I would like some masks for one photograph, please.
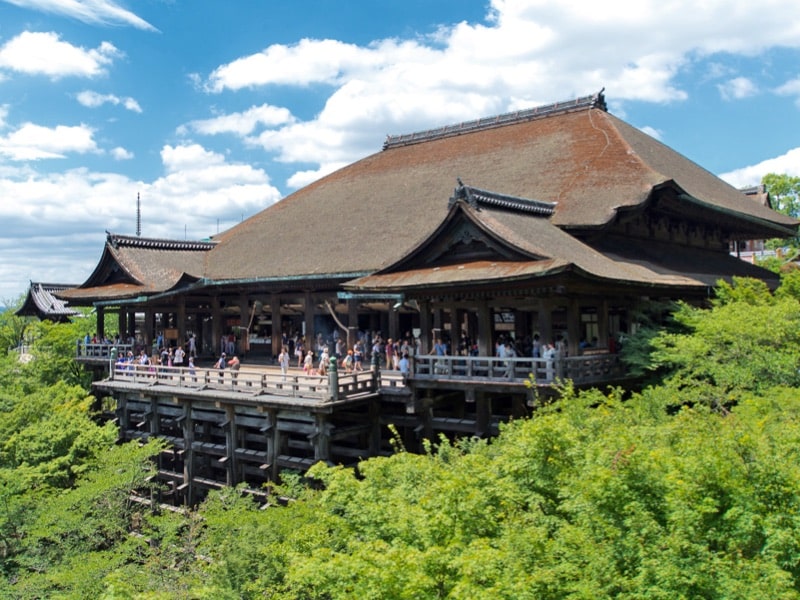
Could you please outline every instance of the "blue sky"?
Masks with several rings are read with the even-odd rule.
[[[794,0],[621,1],[603,4],[586,0],[316,0],[269,1],[263,0],[0,0],[0,302],[18,297],[34,281],[79,284],[89,276],[100,255],[106,232],[135,234],[137,193],[141,196],[143,236],[200,239],[227,228],[325,174],[379,150],[387,134],[405,133],[594,93],[605,87],[610,111],[737,186],[755,184],[768,172],[800,174],[800,3]]]

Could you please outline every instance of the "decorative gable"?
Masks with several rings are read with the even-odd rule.
[[[481,219],[481,213],[484,208],[522,213],[547,219],[555,211],[555,204],[499,194],[467,186],[459,179],[458,185],[449,201],[449,211],[447,217],[431,236],[409,254],[380,272],[385,273],[445,266],[482,261],[507,262],[526,262],[540,260],[547,257],[532,255],[511,244],[489,228]]]

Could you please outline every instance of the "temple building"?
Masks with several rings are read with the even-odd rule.
[[[373,338],[412,339],[414,363],[408,378],[364,381],[361,374],[340,374],[319,386],[295,374],[288,380],[257,373],[233,379],[182,372],[163,381],[118,377],[96,383],[99,390],[116,398],[124,436],[161,435],[175,443],[174,464],[162,467],[166,477],[188,502],[197,497],[193,486],[277,478],[282,467],[305,467],[318,459],[338,464],[390,451],[386,425],[395,426],[407,447],[438,434],[492,435],[501,420],[527,413],[532,406],[531,378],[544,389],[563,376],[588,385],[624,380],[616,354],[620,341],[637,330],[639,315],[670,300],[706,303],[718,281],[753,276],[775,288],[780,282],[775,274],[731,255],[730,248],[739,242],[796,236],[799,222],[749,197],[669,147],[609,113],[602,93],[574,100],[386,139],[382,150],[322,178],[207,241],[190,242],[108,234],[97,268],[83,284],[57,294],[74,306],[95,306],[101,324],[106,312],[119,314],[119,335],[149,349],[158,337],[168,345],[197,344],[199,364],[209,366],[227,342],[249,362],[271,363],[287,339],[305,336],[307,349],[343,339],[349,349],[361,338],[369,351]],[[562,361],[557,369],[530,354],[535,341],[542,346],[559,342]],[[516,344],[516,359],[497,358],[497,343],[502,340]]]
[[[84,284],[61,295],[73,305],[89,304],[120,313],[120,331],[134,334],[136,313],[142,320],[140,334],[149,344],[161,327],[177,340],[194,333],[207,353],[214,354],[221,336],[233,333],[239,345],[261,346],[270,357],[278,354],[282,334],[295,332],[327,338],[343,324],[353,332],[378,331],[394,340],[416,329],[423,352],[429,352],[437,335],[455,339],[464,332],[490,355],[499,330],[518,338],[536,334],[548,342],[562,335],[575,355],[581,340],[595,338],[602,348],[635,326],[630,312],[653,299],[704,300],[718,280],[749,275],[777,285],[775,275],[730,256],[729,245],[738,241],[795,236],[798,222],[755,201],[653,138],[608,113],[603,94],[413,134],[387,137],[383,150],[312,183],[207,242],[155,240],[109,234],[98,266]]]

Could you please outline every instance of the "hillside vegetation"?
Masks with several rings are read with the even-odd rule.
[[[30,324],[36,340],[33,360],[22,365],[12,353],[0,360],[0,598],[222,598],[397,599],[726,598],[800,599],[800,276],[791,272],[775,295],[750,279],[719,286],[714,304],[706,310],[677,305],[669,329],[644,329],[640,339],[629,343],[629,360],[653,376],[653,385],[636,392],[611,389],[577,393],[565,384],[561,400],[537,407],[532,418],[506,424],[496,440],[432,441],[425,454],[398,453],[362,462],[357,470],[316,465],[306,480],[288,473],[276,494],[293,500],[264,509],[234,488],[220,491],[190,512],[159,510],[131,500],[130,490],[147,491],[158,444],[118,444],[115,427],[93,421],[87,383],[70,361],[75,342],[91,324],[89,319],[68,325]],[[0,314],[0,338],[15,316]]]

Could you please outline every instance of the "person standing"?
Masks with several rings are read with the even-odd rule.
[[[183,367],[184,358],[185,356],[185,352],[181,346],[177,346],[174,352],[173,364],[177,367]]]
[[[219,383],[224,383],[224,371],[226,367],[226,356],[225,352],[222,352],[219,357],[214,366],[219,370]]]
[[[283,346],[281,351],[278,357],[278,361],[280,366],[283,381],[286,381],[289,365],[290,360],[289,351],[287,346]]]
[[[240,361],[237,355],[233,355],[231,359],[227,361],[227,364],[230,369],[231,373],[232,385],[235,386],[237,385],[238,372],[240,368]]]

